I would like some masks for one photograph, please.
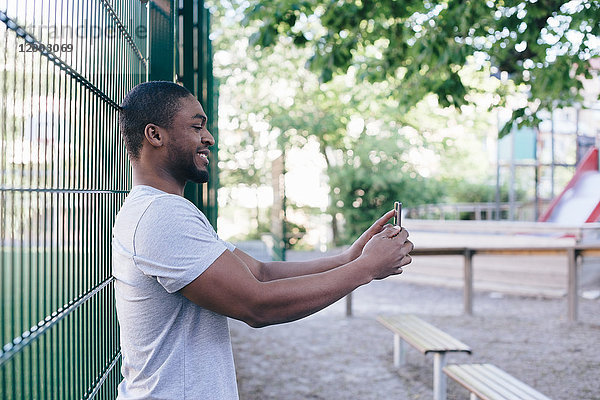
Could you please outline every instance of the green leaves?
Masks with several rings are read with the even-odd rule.
[[[465,66],[470,56],[507,74],[509,78],[504,84],[515,85],[529,92],[531,117],[522,115],[518,123],[534,123],[538,112],[544,109],[568,106],[579,100],[580,77],[591,77],[589,58],[600,56],[600,49],[597,45],[600,32],[600,1],[586,0],[578,3],[556,0],[534,1],[492,1],[460,0],[428,1],[358,0],[262,1],[254,0],[247,13],[247,22],[258,22],[260,37],[254,42],[263,47],[273,46],[278,38],[290,37],[296,45],[309,46],[312,53],[307,61],[310,69],[320,75],[321,82],[329,82],[337,75],[342,75],[352,68],[360,71],[359,77],[369,82],[388,81],[398,87],[393,93],[403,109],[411,109],[430,92],[436,94],[441,106],[458,108],[469,103],[469,95],[476,89],[465,84],[458,72]],[[506,91],[499,88],[499,95]]]
[[[220,118],[220,148],[222,180],[229,184],[248,184],[258,187],[270,184],[269,162],[281,153],[316,144],[326,162],[330,191],[330,214],[344,217],[344,242],[353,239],[396,200],[402,200],[406,207],[427,203],[490,198],[489,175],[490,154],[487,145],[496,131],[497,116],[489,111],[517,92],[522,100],[507,127],[538,123],[536,112],[544,108],[568,105],[577,98],[577,89],[582,84],[573,77],[589,74],[589,67],[579,54],[557,53],[552,61],[546,60],[554,46],[543,39],[540,24],[549,31],[548,16],[557,12],[554,3],[513,1],[493,2],[454,0],[439,2],[382,0],[280,1],[258,2],[246,9],[246,25],[232,24],[216,43],[215,74],[222,79]],[[594,14],[572,17],[569,26],[593,23]],[[537,3],[551,4],[547,10]]]
[[[521,128],[525,126],[537,126],[541,121],[537,114],[532,112],[526,107],[521,107],[513,111],[510,119],[501,129],[498,134],[498,138],[500,139],[509,134],[513,129],[515,127]]]
[[[346,223],[340,240],[341,243],[350,243],[355,239],[377,219],[384,212],[392,208],[394,201],[400,200],[408,207],[420,204],[439,201],[443,195],[442,184],[438,181],[431,179],[426,179],[416,172],[410,164],[402,160],[402,153],[407,148],[399,144],[397,138],[384,139],[362,135],[354,151],[345,153],[345,162],[341,165],[330,168],[329,173],[329,184],[332,189],[331,196],[331,214],[342,214]],[[360,165],[360,168],[352,168],[351,165]]]

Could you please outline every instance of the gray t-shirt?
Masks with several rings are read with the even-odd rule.
[[[226,249],[233,250],[234,246],[220,239],[206,218],[191,202],[180,196],[169,194],[154,188],[142,185],[133,187],[117,216],[113,231],[113,274],[115,278],[115,295],[123,360],[121,372],[124,378],[118,388],[118,399],[238,399],[238,394],[227,317],[198,306],[177,292],[202,274]]]

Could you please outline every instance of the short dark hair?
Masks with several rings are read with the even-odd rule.
[[[144,130],[148,123],[167,128],[171,127],[175,116],[180,108],[180,99],[192,95],[186,88],[173,82],[165,81],[151,81],[136,85],[126,96],[121,103],[119,115],[119,127],[124,139],[127,150],[131,159],[138,160],[144,139]]]

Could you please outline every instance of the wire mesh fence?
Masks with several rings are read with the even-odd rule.
[[[186,10],[182,1],[94,0],[0,0],[0,212],[0,399],[38,398],[45,399],[114,398],[120,379],[120,351],[111,272],[111,231],[115,216],[131,186],[130,168],[117,124],[119,103],[132,86],[150,79],[173,79],[186,74],[177,59],[177,48],[189,46],[178,42],[175,31],[183,29],[177,16],[194,8],[207,14],[201,1],[192,1]],[[206,210],[214,206],[213,221],[216,216],[216,197],[212,203],[198,194],[211,191],[208,187],[195,189],[194,203]],[[208,15],[196,21],[196,42],[207,42]],[[172,57],[161,56],[152,64],[151,52],[171,51]],[[217,116],[212,102],[207,112]],[[189,77],[198,71],[188,71]]]

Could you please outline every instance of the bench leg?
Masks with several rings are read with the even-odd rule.
[[[446,363],[446,353],[444,352],[438,353],[437,351],[434,355],[433,378],[433,382],[434,400],[446,400],[446,389],[447,379],[445,375],[442,370]]]
[[[400,367],[400,366],[405,364],[406,360],[405,349],[405,344],[398,334],[394,334],[394,366],[396,367]]]

